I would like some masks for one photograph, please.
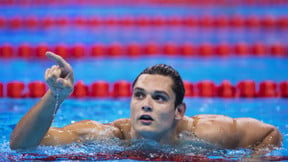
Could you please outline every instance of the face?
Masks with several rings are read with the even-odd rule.
[[[130,106],[131,111],[131,121],[132,127],[136,133],[144,137],[151,138],[162,135],[168,132],[172,129],[173,125],[177,116],[177,111],[175,108],[175,95],[172,89],[173,80],[169,77],[155,74],[142,74],[138,79],[133,89],[133,93]]]

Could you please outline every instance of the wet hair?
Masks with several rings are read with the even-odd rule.
[[[173,82],[172,89],[175,94],[176,98],[175,103],[175,107],[176,107],[180,104],[182,104],[184,98],[185,90],[184,86],[183,81],[179,73],[172,67],[168,65],[164,64],[159,64],[152,66],[145,69],[137,76],[132,85],[133,89],[139,77],[143,74],[156,74],[164,76],[167,76],[171,78]]]

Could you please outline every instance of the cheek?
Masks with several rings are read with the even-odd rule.
[[[174,107],[168,106],[170,107],[165,107],[159,110],[162,110],[158,112],[159,118],[163,123],[164,125],[165,123],[169,124],[173,121],[174,121],[175,114]]]
[[[166,114],[162,114],[159,116],[158,125],[159,126],[157,126],[159,130],[164,130],[171,129],[172,126],[174,122],[174,115],[171,113],[164,113]]]
[[[133,114],[135,116],[137,112],[138,114],[141,109],[143,103],[140,101],[136,99],[134,99],[132,98],[130,102],[130,113],[131,117]]]
[[[137,111],[136,112],[137,108],[137,103],[136,105],[135,101],[131,100],[130,105],[130,113],[131,119],[135,119],[134,118],[136,114],[135,114]]]
[[[163,114],[160,116],[163,121],[169,121],[174,120],[174,116],[175,116],[173,112],[171,112]]]

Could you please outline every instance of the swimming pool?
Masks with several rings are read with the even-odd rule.
[[[123,159],[134,160],[183,160],[187,159],[222,160],[238,160],[245,157],[249,157],[250,151],[245,149],[231,150],[214,150],[192,145],[181,148],[159,148],[157,152],[143,152],[135,150],[135,146],[142,146],[140,142],[126,148],[117,142],[108,146],[102,143],[97,143],[81,145],[74,144],[66,146],[56,147],[40,147],[34,150],[23,153],[9,150],[9,136],[12,130],[15,125],[23,115],[39,99],[35,98],[9,98],[5,97],[0,99],[1,121],[1,155],[2,159],[17,160],[66,160],[119,160]],[[185,61],[185,58],[177,57],[179,58],[168,58],[164,59],[158,58],[143,59],[141,58],[135,59],[128,58],[115,60],[106,58],[102,61],[98,61],[89,59],[80,60],[70,60],[75,72],[76,80],[83,80],[88,85],[99,78],[111,83],[121,80],[133,81],[133,79],[142,68],[160,62],[170,64],[178,68],[184,79],[195,83],[207,78],[208,75],[217,85],[224,79],[229,78],[234,85],[245,78],[250,78],[254,80],[258,83],[267,78],[272,78],[276,82],[284,80],[287,75],[285,59],[264,58],[257,61],[253,58],[245,58],[245,64],[250,64],[249,70],[239,67],[244,60],[231,58],[223,60],[222,58],[201,59],[192,61]],[[225,99],[217,97],[208,98],[198,97],[186,97],[185,101],[188,106],[186,115],[191,116],[198,114],[222,114],[234,117],[252,117],[276,126],[282,133],[284,139],[282,148],[275,150],[261,158],[268,160],[287,159],[288,151],[287,130],[287,108],[288,102],[286,98],[275,97],[273,98],[235,98]],[[86,119],[96,120],[102,123],[110,122],[116,119],[129,117],[129,98],[112,98],[110,97],[102,99],[85,97],[86,98],[71,98],[64,102],[53,123],[53,126],[60,127],[73,122]],[[28,83],[35,80],[42,80],[43,74],[42,74],[46,67],[53,64],[49,61],[45,60],[40,62],[13,59],[11,60],[1,60],[2,65],[7,66],[7,70],[1,70],[1,82],[8,83],[16,79]],[[284,75],[277,75],[272,71],[267,70],[266,75],[255,75],[260,72],[258,68],[262,70],[268,66],[282,73]],[[234,63],[235,68],[226,71],[220,70],[230,61]],[[127,73],[125,66],[128,62],[132,62],[134,69],[131,73]],[[108,71],[96,70],[105,68],[110,72],[115,71],[120,73],[117,75],[109,75]],[[241,75],[234,75],[233,73],[237,68],[241,69]],[[27,73],[24,69],[32,68],[37,70]],[[206,69],[201,75],[198,69]],[[13,76],[11,76],[10,69],[13,69]],[[80,73],[86,69],[87,73]]]
[[[191,116],[198,114],[222,114],[234,117],[252,117],[276,126],[281,132],[284,138],[282,147],[257,159],[272,161],[288,160],[288,139],[287,110],[288,102],[287,98],[279,97],[280,90],[279,83],[288,80],[287,51],[282,49],[287,47],[287,2],[281,1],[271,7],[272,1],[266,4],[262,4],[255,0],[255,4],[247,4],[240,2],[227,5],[212,1],[213,6],[203,4],[210,1],[194,1],[197,5],[165,4],[158,4],[153,1],[145,0],[138,4],[133,1],[126,0],[124,4],[111,5],[112,0],[106,0],[103,5],[87,1],[91,3],[78,5],[78,1],[63,1],[64,4],[57,5],[58,1],[53,1],[49,6],[45,0],[33,4],[29,1],[12,1],[7,5],[0,5],[1,12],[0,17],[0,81],[4,86],[3,95],[0,99],[0,144],[0,161],[41,160],[120,160],[141,161],[145,160],[180,161],[200,160],[205,161],[232,161],[242,160],[250,156],[251,151],[246,149],[227,150],[198,146],[196,141],[192,144],[184,145],[176,148],[158,145],[151,142],[147,145],[140,141],[136,141],[128,146],[119,141],[115,141],[111,143],[99,142],[53,147],[41,146],[34,150],[27,150],[23,152],[12,151],[9,147],[9,137],[15,125],[20,119],[38,99],[29,97],[27,84],[36,81],[43,81],[44,70],[51,66],[52,62],[40,57],[35,52],[20,52],[20,47],[25,43],[34,50],[44,43],[49,50],[57,51],[57,45],[66,50],[79,43],[85,46],[79,58],[67,57],[74,69],[76,82],[81,81],[90,88],[91,84],[100,80],[105,81],[109,86],[109,90],[113,92],[113,84],[121,79],[131,83],[138,73],[148,66],[164,62],[177,68],[185,81],[193,82],[197,91],[197,84],[207,79],[218,86],[224,80],[229,80],[232,85],[236,87],[242,80],[252,80],[256,85],[255,90],[259,91],[259,84],[264,81],[271,81],[277,84],[274,97],[263,98],[258,96],[249,98],[235,96],[224,98],[217,96],[203,97],[199,96],[186,97],[187,109],[186,115]],[[109,95],[104,98],[96,98],[88,95],[81,98],[72,97],[65,101],[59,110],[52,126],[60,127],[79,120],[88,119],[94,120],[104,123],[110,122],[116,119],[129,117],[129,97],[113,97]],[[135,56],[121,52],[117,54],[119,47],[125,48],[135,42],[141,47],[146,47],[147,43],[157,43],[144,52],[137,53],[137,47]],[[19,98],[7,97],[7,84],[15,81],[23,82],[25,86]],[[109,49],[115,42],[117,47],[104,54],[96,50],[97,56],[91,56],[91,46],[96,44]],[[188,43],[193,46],[188,46],[186,53],[177,49],[175,54],[174,47]],[[228,42],[228,47],[222,53],[215,49],[219,44]],[[239,51],[237,44],[245,42]],[[275,50],[273,45],[280,43],[280,47]],[[172,43],[166,51],[161,49]],[[42,26],[42,17],[46,26]],[[8,43],[8,48],[1,48]],[[153,54],[147,56],[147,51]],[[190,47],[193,47],[193,55]],[[181,23],[177,22],[179,17]]]

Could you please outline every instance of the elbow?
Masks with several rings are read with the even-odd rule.
[[[11,150],[16,150],[17,149],[17,145],[13,142],[11,140],[9,146]]]
[[[16,140],[15,139],[14,135],[12,132],[10,139],[10,141],[9,146],[11,150],[15,150],[19,149],[19,146]]]
[[[262,142],[256,147],[259,148],[270,148],[268,149],[272,150],[278,147],[281,147],[282,143],[282,136],[278,129],[273,126],[271,126],[273,127],[269,129],[271,130],[267,132],[267,133],[262,140]]]
[[[16,150],[21,149],[21,147],[13,142],[10,141],[10,145],[9,145],[11,150]]]
[[[11,150],[20,150],[29,149],[34,147],[36,146],[27,146],[16,143],[17,142],[10,141],[10,142],[9,146]]]
[[[282,136],[278,129],[274,127],[271,128],[271,129],[264,138],[260,144],[256,145],[256,147],[254,147],[255,153],[255,155],[263,155],[271,151],[280,147],[281,147],[282,143]]]
[[[12,138],[10,140],[9,146],[11,150],[15,150],[24,149],[26,148],[24,147],[20,144],[18,143],[20,142],[18,142]]]
[[[11,150],[19,150],[32,148],[36,146],[37,146],[37,144],[35,145],[30,143],[29,145],[29,142],[25,141],[15,138],[12,136],[11,135],[9,146]]]
[[[16,141],[12,138],[10,140],[9,146],[11,150],[16,150],[21,149],[24,147],[20,147],[22,146]]]
[[[14,130],[11,135],[10,137],[10,141],[9,146],[11,150],[15,150],[20,149],[22,148],[20,143],[19,140],[20,140],[17,135],[18,134],[14,132],[16,131]]]
[[[269,133],[268,138],[269,141],[267,142],[269,143],[273,146],[276,147],[280,147],[282,144],[282,136],[280,132],[277,128],[273,127],[271,132]]]

